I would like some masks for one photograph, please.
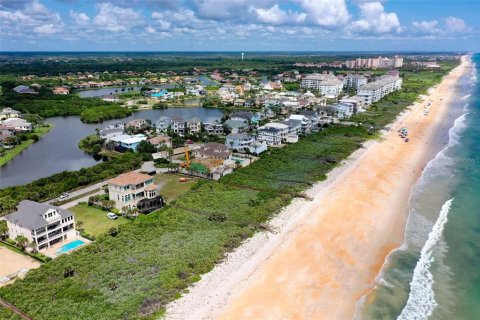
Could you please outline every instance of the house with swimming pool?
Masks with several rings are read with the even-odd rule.
[[[22,200],[17,207],[17,211],[5,216],[8,228],[8,234],[10,239],[15,240],[17,236],[24,236],[30,243],[35,244],[37,250],[47,249],[60,242],[66,241],[76,237],[75,220],[73,213],[65,209],[45,203],[40,203],[28,200]]]

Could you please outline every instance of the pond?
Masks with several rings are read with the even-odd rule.
[[[135,91],[139,91],[144,86],[123,86],[121,87],[112,87],[93,89],[84,90],[78,92],[78,95],[83,98],[100,97],[106,95],[123,93]],[[145,85],[151,88],[167,89],[171,89],[177,87],[172,84],[166,84],[164,85]]]
[[[197,107],[199,108],[171,108],[163,110],[145,110],[136,112],[132,115],[126,118],[107,121],[100,124],[86,124],[81,122],[79,118],[75,116],[46,118],[46,122],[54,124],[55,127],[38,141],[30,146],[0,169],[0,188],[17,185],[24,184],[40,178],[49,176],[58,172],[78,170],[81,168],[91,166],[99,162],[91,156],[78,148],[78,142],[88,135],[94,134],[96,128],[101,128],[111,123],[120,121],[127,122],[131,120],[140,118],[149,119],[154,122],[161,116],[178,116],[188,120],[194,117],[198,117],[204,122],[209,122],[220,119],[223,115],[223,111],[216,109]]]

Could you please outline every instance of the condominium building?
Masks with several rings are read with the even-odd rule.
[[[357,96],[358,96],[364,99],[364,103],[368,105],[377,102],[385,96],[393,92],[401,89],[402,84],[402,80],[399,76],[389,75],[383,75],[373,82],[360,86],[357,91]]]
[[[150,212],[158,208],[163,206],[163,200],[159,195],[157,191],[157,187],[154,183],[153,177],[142,173],[132,171],[120,175],[115,178],[108,180],[109,199],[115,201],[115,207],[120,210],[137,208],[139,212],[146,213]]]
[[[362,85],[366,84],[367,83],[367,79],[365,76],[356,74],[349,74],[342,78],[343,82],[343,86],[346,88],[354,88],[356,89]]]
[[[306,88],[319,91],[326,96],[338,96],[342,92],[343,88],[343,82],[336,77],[332,74],[317,74],[319,73],[314,74],[306,75],[301,84],[303,88]]]
[[[354,60],[349,60],[344,63],[346,68],[351,69],[358,69],[360,68],[371,69],[386,68],[384,69],[393,68],[401,68],[403,65],[403,57],[398,56],[394,56],[393,58],[384,57],[372,58],[358,58]]]
[[[5,219],[7,223],[9,238],[14,240],[18,236],[24,236],[30,243],[35,244],[37,251],[48,248],[59,242],[76,237],[75,224],[75,220],[73,215],[70,211],[44,203],[40,203],[28,200],[24,200],[19,203],[16,211],[6,216]]]

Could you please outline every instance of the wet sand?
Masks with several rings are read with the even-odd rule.
[[[295,202],[281,213],[286,218],[277,235],[257,235],[231,254],[231,258],[208,274],[183,298],[167,309],[168,318],[176,319],[352,319],[356,301],[370,291],[375,283],[375,278],[390,251],[402,244],[406,218],[406,210],[411,189],[430,157],[429,148],[447,110],[453,90],[449,90],[463,73],[468,63],[465,59],[461,66],[452,71],[436,88],[432,88],[422,102],[415,104],[396,121],[380,141],[369,143],[367,149],[356,152],[345,165],[323,182],[307,192],[315,198],[312,202],[300,201]],[[398,136],[397,129],[408,127],[410,142],[406,143]],[[429,114],[424,116],[424,106],[431,101]],[[250,254],[245,253],[250,247]]]

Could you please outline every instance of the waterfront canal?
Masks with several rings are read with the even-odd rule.
[[[198,117],[204,122],[208,122],[222,118],[223,111],[216,109],[197,107],[199,108],[171,108],[163,110],[145,110],[136,112],[127,118],[111,120],[98,124],[90,124],[82,123],[77,116],[47,118],[45,122],[54,124],[54,128],[37,142],[31,145],[25,150],[14,158],[4,166],[0,168],[0,188],[28,183],[39,178],[46,177],[59,172],[76,170],[94,165],[98,162],[91,156],[78,148],[78,142],[88,135],[94,134],[96,128],[101,128],[111,123],[120,121],[127,122],[131,120],[140,118],[149,119],[154,122],[161,116],[178,116],[188,120],[194,117]]]

